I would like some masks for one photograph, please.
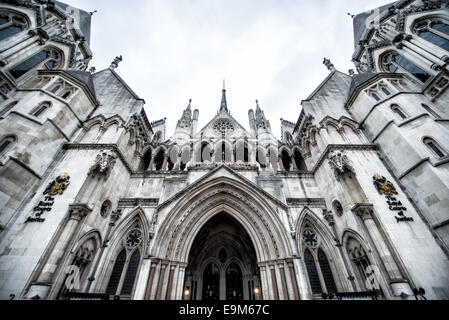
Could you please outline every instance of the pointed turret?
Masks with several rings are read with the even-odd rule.
[[[227,107],[226,90],[225,85],[225,81],[223,81],[223,85],[222,98],[220,110],[221,111],[219,112],[224,111],[229,113],[228,107]]]

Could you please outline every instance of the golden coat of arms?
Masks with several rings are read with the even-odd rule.
[[[373,183],[377,190],[378,190],[379,194],[389,196],[397,195],[398,193],[395,188],[393,184],[384,177],[379,175],[380,174],[376,174],[373,178]]]
[[[64,173],[64,174],[58,177],[49,184],[49,185],[44,192],[44,195],[56,196],[57,195],[62,195],[70,183],[70,175],[69,177],[67,173]]]

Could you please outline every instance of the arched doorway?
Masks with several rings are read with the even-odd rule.
[[[260,288],[260,276],[255,249],[249,236],[245,230],[235,219],[223,212],[215,216],[201,229],[193,243],[189,256],[189,262],[186,271],[184,288],[188,290],[189,296],[184,298],[190,300],[255,300],[255,291]]]

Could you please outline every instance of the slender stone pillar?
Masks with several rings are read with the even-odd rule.
[[[333,214],[330,212],[328,212],[324,214],[324,219],[327,221],[333,232],[336,243],[336,245],[342,258],[346,271],[348,275],[348,280],[350,281],[353,291],[355,292],[357,291],[357,287],[355,282],[355,278],[356,277],[351,274],[351,270],[345,254],[344,255],[343,247],[339,240],[334,218]]]
[[[365,231],[369,238],[372,247],[375,248],[377,254],[380,258],[387,275],[389,283],[395,296],[399,296],[402,294],[413,296],[412,291],[408,282],[404,277],[391,250],[387,242],[388,241],[381,233],[375,219],[373,206],[370,204],[357,204],[352,210],[362,221]]]
[[[150,272],[147,285],[145,296],[145,300],[150,300],[151,298],[151,293],[156,272],[157,266],[159,261],[156,259],[152,259],[151,264]]]
[[[159,277],[158,281],[156,294],[155,299],[156,300],[161,300],[162,298],[162,289],[164,282],[164,278],[167,265],[167,263],[163,261],[160,267]]]
[[[272,282],[274,300],[279,300],[279,293],[278,288],[276,275],[275,264],[270,264],[269,266],[271,274],[271,278]]]
[[[260,299],[263,300],[270,300],[269,290],[267,273],[266,270],[266,266],[264,265],[259,265],[261,277],[261,282]]]
[[[167,170],[169,156],[170,155],[166,154],[164,156],[163,166],[162,164],[162,170],[165,171]]]
[[[172,296],[172,290],[173,286],[174,274],[176,267],[176,265],[172,264],[170,267],[168,282],[166,296],[165,300],[171,300]]]
[[[175,295],[175,299],[179,301],[179,300],[183,300],[184,292],[185,275],[185,271],[187,267],[187,264],[179,264],[178,269],[178,275],[176,280]]]
[[[294,267],[294,263],[293,260],[287,260],[287,264],[289,269],[291,282],[292,282],[293,291],[295,300],[300,300],[300,296],[298,286],[297,279]]]

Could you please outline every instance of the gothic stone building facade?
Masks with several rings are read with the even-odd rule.
[[[174,299],[204,300],[319,299],[326,295],[374,290],[384,299],[413,299],[421,287],[429,299],[449,299],[449,16],[448,1],[403,0],[354,16],[355,52],[353,58],[357,71],[339,72],[327,58],[323,61],[331,73],[303,103],[297,122],[282,121],[282,138],[278,141],[258,102],[249,113],[249,131],[232,117],[224,89],[218,113],[204,128],[198,128],[199,111],[188,105],[178,123],[172,139],[165,136],[165,120],[150,122],[143,108],[145,103],[115,72],[122,57],[116,58],[108,69],[97,72],[88,66],[91,57],[90,42],[91,14],[52,0],[1,0],[0,9],[0,299],[61,299],[75,293],[94,293],[135,300]]]

